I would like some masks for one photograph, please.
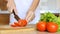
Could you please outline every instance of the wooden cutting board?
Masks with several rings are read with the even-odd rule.
[[[14,28],[10,26],[6,25],[4,25],[2,26],[1,24],[0,29],[0,34],[60,34],[60,32],[53,33],[45,32],[41,32],[36,30],[35,25],[28,25],[25,27],[19,27],[15,28],[14,26]]]
[[[35,25],[29,24],[31,25],[27,25],[26,27],[13,27],[6,25],[1,25],[0,28],[0,34],[16,34],[19,33],[17,34],[23,33],[27,33],[32,31],[32,32],[36,30]]]

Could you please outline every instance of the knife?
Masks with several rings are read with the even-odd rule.
[[[12,13],[14,14],[14,18],[18,21],[20,19],[18,15],[16,15],[14,9]]]

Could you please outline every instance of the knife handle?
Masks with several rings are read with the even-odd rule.
[[[14,18],[18,21],[20,19],[18,15],[16,15],[14,10],[12,11],[14,15]]]

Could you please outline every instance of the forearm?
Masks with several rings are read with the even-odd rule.
[[[38,5],[40,0],[33,0],[33,2],[28,11],[35,11],[35,9],[36,9]]]

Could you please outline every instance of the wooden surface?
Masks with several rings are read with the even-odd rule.
[[[10,14],[0,14],[0,25],[5,25],[9,24],[10,18]]]
[[[25,27],[21,27],[13,28],[7,25],[2,25],[4,26],[0,26],[0,34],[60,34],[59,32],[54,33],[44,32],[37,31],[35,25],[28,25]]]
[[[7,10],[7,0],[0,0],[0,9],[4,11],[5,10]]]

